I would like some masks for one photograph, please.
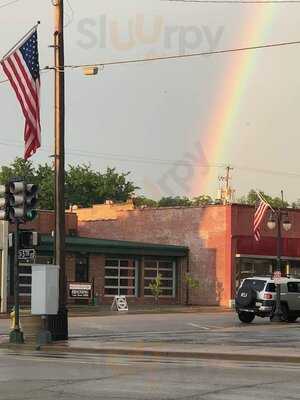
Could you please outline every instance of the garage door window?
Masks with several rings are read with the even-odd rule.
[[[176,287],[175,270],[176,272],[175,266],[175,262],[172,260],[161,260],[145,259],[144,276],[144,296],[149,297],[147,296],[152,296],[151,288],[150,290],[149,285],[159,274],[161,276],[162,286],[162,292],[161,297],[175,297]]]
[[[137,260],[131,259],[121,259],[107,258],[105,264],[105,296],[126,295],[124,296],[132,297],[137,296],[137,270]]]

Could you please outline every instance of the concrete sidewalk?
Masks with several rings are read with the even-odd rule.
[[[83,340],[70,340],[67,342],[57,342],[46,346],[42,346],[39,350],[46,351],[53,354],[62,353],[76,354],[80,353],[97,355],[95,354],[138,356],[166,357],[196,359],[213,359],[237,361],[247,361],[289,363],[300,363],[300,349],[293,347],[288,347],[280,348],[274,347],[258,348],[254,346],[222,345],[204,345],[161,343],[144,343],[141,341],[128,343],[120,342],[109,342],[101,343],[93,341]],[[37,346],[33,343],[29,343],[22,345],[12,345],[8,343],[8,339],[6,338],[0,342],[0,349],[3,348],[13,350],[36,350]]]
[[[173,305],[163,305],[159,306],[153,305],[141,305],[143,306],[129,304],[129,311],[123,312],[112,311],[110,305],[90,306],[83,305],[81,306],[69,306],[69,317],[88,317],[105,316],[127,314],[131,315],[138,314],[158,314],[181,313],[213,313],[232,312],[233,310],[228,308],[217,306],[195,306]],[[5,319],[9,318],[9,315],[4,313],[0,313],[0,319]]]

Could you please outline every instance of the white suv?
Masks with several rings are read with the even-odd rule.
[[[236,311],[240,320],[245,323],[249,323],[254,320],[255,316],[266,317],[270,317],[271,320],[275,309],[276,295],[276,286],[273,279],[269,277],[251,277],[243,280],[236,294],[235,303]],[[283,283],[281,285],[281,307],[283,315],[282,317],[283,321],[291,322],[295,322],[300,315],[300,279],[290,278],[285,278]]]

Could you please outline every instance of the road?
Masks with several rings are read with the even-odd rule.
[[[201,313],[173,314],[115,315],[111,316],[95,317],[70,318],[70,338],[105,342],[128,342],[132,341],[155,342],[162,342],[204,344],[253,345],[263,347],[273,346],[282,347],[286,346],[293,347],[298,350],[300,346],[300,323],[273,325],[266,319],[257,318],[252,324],[241,324],[233,312],[208,314]],[[0,336],[8,333],[8,322],[0,319]]]
[[[0,350],[0,400],[76,400],[80,399],[91,400],[99,399],[108,400],[173,400],[246,400],[259,398],[261,400],[298,400],[300,391],[300,366],[287,364],[239,363],[193,360],[126,357],[111,356],[107,357],[81,354],[63,355],[52,355],[34,352],[16,353]]]

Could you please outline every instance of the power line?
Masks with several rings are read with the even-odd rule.
[[[66,154],[71,155],[94,158],[98,159],[106,159],[123,162],[143,163],[146,164],[156,165],[160,164],[174,166],[190,166],[200,168],[210,168],[208,169],[217,168],[224,168],[227,164],[203,164],[195,162],[184,161],[176,160],[172,160],[156,158],[148,158],[140,156],[105,153],[99,153],[79,150],[70,148],[70,149],[66,151]],[[288,176],[292,178],[300,178],[300,173],[294,172],[283,171],[254,168],[244,166],[236,165],[230,165],[234,170],[245,171],[247,172],[264,174],[276,176]],[[20,142],[16,142],[14,143],[10,142],[0,141],[0,145],[7,146],[21,147],[25,146]],[[40,149],[40,150],[48,153],[53,150],[49,147],[45,146]]]
[[[130,60],[110,61],[106,62],[102,62],[91,64],[65,65],[65,68],[70,68],[74,69],[81,68],[96,66],[107,66],[127,64],[149,62],[154,61],[165,60],[178,59],[194,57],[231,53],[254,50],[270,48],[281,47],[285,46],[298,45],[300,44],[300,40],[296,41],[282,42],[268,44],[243,47],[225,49],[221,50],[217,50],[201,52],[197,53],[184,54],[165,56],[161,56],[149,58],[145,58]]]
[[[4,8],[14,4],[21,1],[22,0],[13,0],[4,4],[0,5],[0,8]]]
[[[151,62],[165,60],[180,59],[203,56],[222,54],[263,49],[279,47],[296,45],[300,45],[300,40],[296,41],[282,42],[260,45],[242,47],[217,50],[186,54],[182,54],[166,56],[161,56],[149,58],[145,58],[129,60],[112,61],[95,63],[87,64],[81,64],[65,65],[65,69],[75,69],[96,66],[108,66],[128,64],[139,63]],[[55,68],[47,66],[41,69],[41,71],[48,71]],[[0,84],[6,83],[9,80],[0,81]]]

